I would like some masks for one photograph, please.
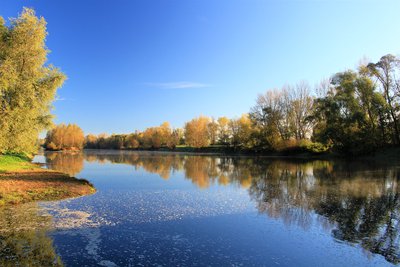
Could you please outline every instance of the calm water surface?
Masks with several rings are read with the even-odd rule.
[[[24,260],[46,256],[53,260],[58,258],[67,266],[287,266],[383,266],[396,264],[400,261],[399,238],[400,199],[399,194],[400,165],[396,163],[279,160],[262,157],[234,157],[142,152],[96,151],[86,151],[82,153],[48,153],[36,157],[35,161],[44,162],[48,168],[59,170],[92,182],[98,190],[95,195],[64,201],[40,203],[38,207],[32,204],[2,212],[0,240],[3,246],[0,265],[5,265],[13,258],[4,251],[7,246],[18,252],[14,242],[25,242],[30,254]],[[32,247],[42,244],[41,249],[35,251]],[[20,225],[14,222],[29,221]]]

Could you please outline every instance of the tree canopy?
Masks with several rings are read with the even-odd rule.
[[[84,134],[81,128],[75,124],[70,124],[66,125],[64,124],[60,124],[55,127],[47,133],[45,144],[45,147],[50,150],[79,150],[83,148],[85,139]]]
[[[57,88],[61,87],[66,77],[60,70],[51,65],[47,64],[47,56],[49,52],[45,44],[47,32],[44,18],[38,18],[32,9],[24,8],[19,17],[10,19],[10,26],[6,25],[5,20],[0,17],[0,152],[8,151],[32,153],[37,150],[37,140],[40,132],[50,127],[52,123],[51,105],[56,95]]]

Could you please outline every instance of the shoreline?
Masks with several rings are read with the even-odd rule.
[[[193,155],[210,155],[231,156],[248,157],[246,156],[255,157],[260,157],[288,159],[331,160],[349,160],[366,159],[371,160],[375,159],[379,160],[384,159],[400,159],[400,146],[391,146],[382,148],[370,154],[356,155],[348,155],[334,152],[324,153],[315,153],[300,151],[284,151],[280,152],[264,151],[238,150],[226,149],[202,148],[198,149],[192,148],[182,148],[170,149],[166,148],[154,149],[147,149],[143,148],[137,149],[132,149],[92,148],[85,148],[80,151],[117,151],[140,152],[170,153]],[[51,152],[70,152],[68,151],[48,151]]]
[[[78,179],[67,174],[60,172],[41,168],[39,164],[29,162],[26,158],[22,158],[17,156],[4,155],[0,155],[0,207],[38,201],[52,201],[94,194],[96,190],[90,182],[84,179]]]

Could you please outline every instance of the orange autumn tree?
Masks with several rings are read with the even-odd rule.
[[[191,146],[196,148],[207,147],[210,143],[208,127],[210,120],[208,117],[201,116],[197,118],[195,118],[185,124],[185,141],[188,146]]]
[[[75,124],[69,124],[67,125],[63,124],[58,125],[47,133],[45,145],[46,149],[53,150],[78,150],[82,149],[85,141],[84,134],[81,128]]]

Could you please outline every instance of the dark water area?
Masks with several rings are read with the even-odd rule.
[[[25,250],[44,241],[48,257],[56,264],[59,258],[65,266],[382,266],[396,265],[400,262],[399,237],[399,192],[400,162],[348,161],[315,161],[280,159],[261,157],[231,157],[212,155],[197,155],[149,152],[134,152],[89,150],[78,153],[48,153],[36,157],[35,161],[45,163],[48,168],[66,172],[74,176],[87,179],[95,185],[97,193],[93,195],[69,200],[39,203],[35,208],[31,203],[26,209],[32,218],[24,221],[34,222],[39,221],[26,229],[27,240]],[[14,262],[12,257],[5,258],[4,251],[17,255],[22,252],[16,248],[8,249],[13,239],[24,240],[23,232],[18,230],[12,220],[25,212],[23,206],[5,211],[9,219],[0,219],[1,228],[0,239],[0,266]],[[39,241],[34,241],[32,236],[37,236]]]

